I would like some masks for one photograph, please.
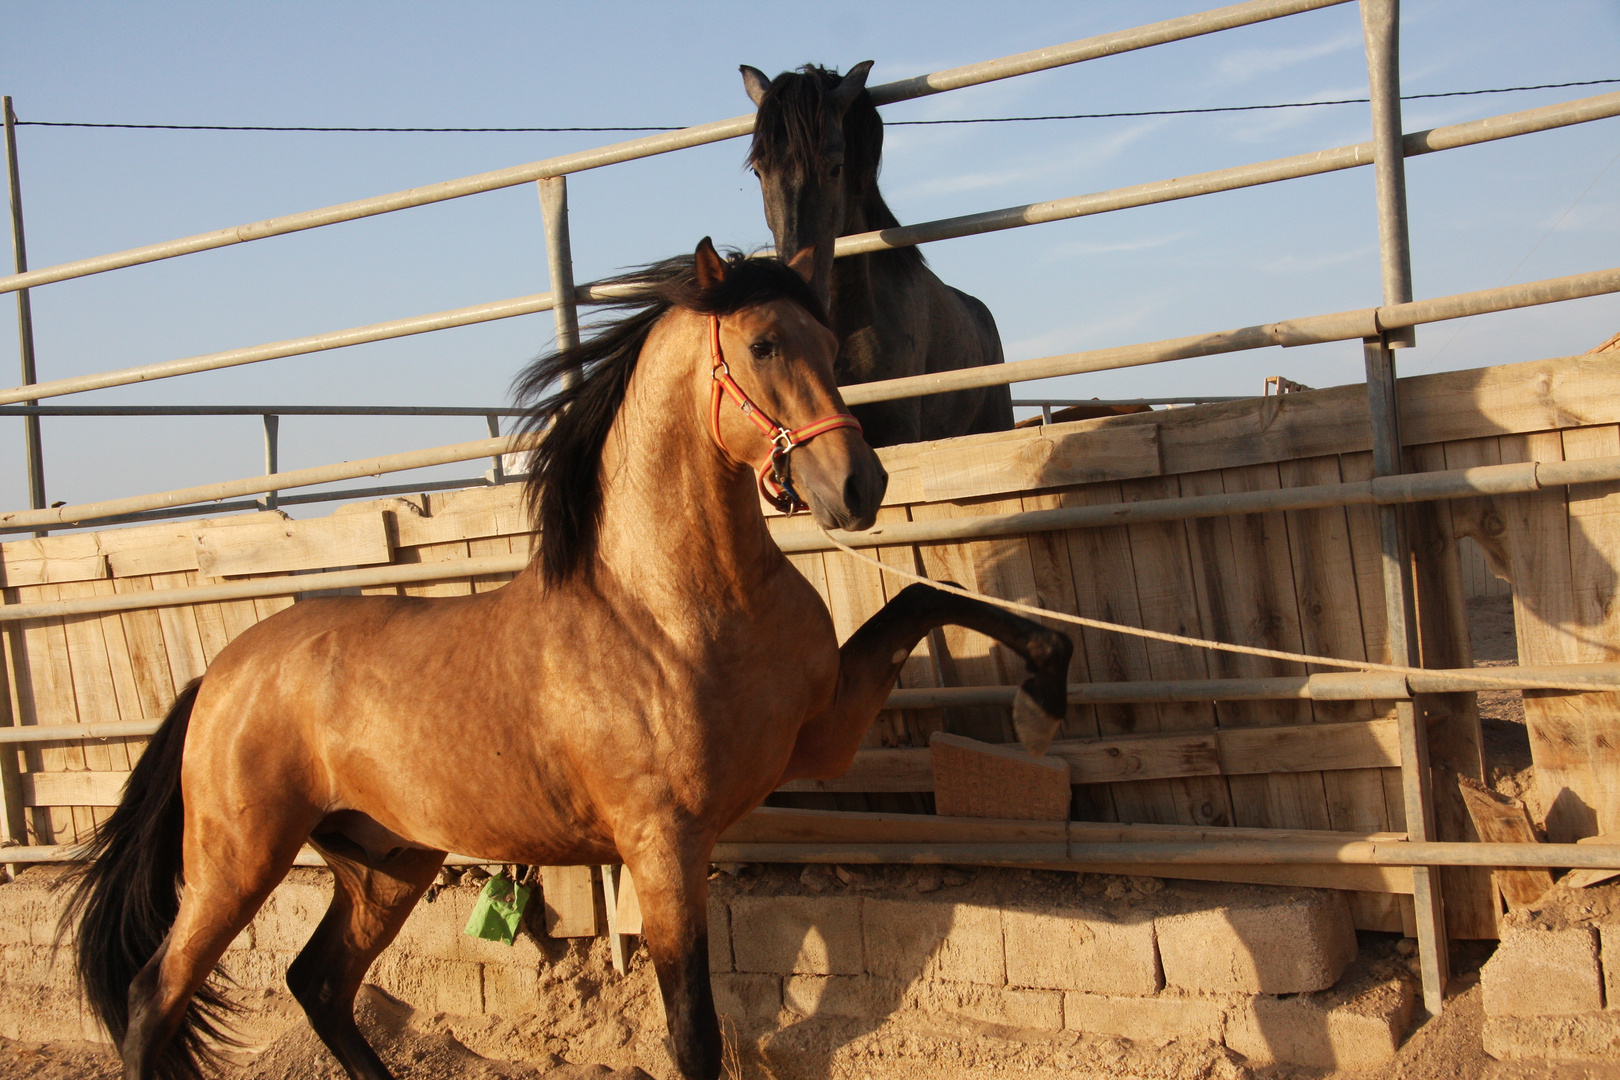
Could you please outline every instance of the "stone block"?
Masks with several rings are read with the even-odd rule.
[[[1594,928],[1582,926],[1559,931],[1509,923],[1504,926],[1498,948],[1481,970],[1484,1011],[1490,1017],[1539,1017],[1594,1012],[1603,1008],[1603,986],[1599,967],[1598,936]]]
[[[1225,1012],[1223,1005],[1215,1000],[1161,995],[1152,997],[1123,997],[1070,991],[1064,994],[1064,1024],[1067,1029],[1090,1035],[1107,1035],[1145,1041],[1160,1041],[1183,1038],[1202,1039],[1219,1044],[1223,1036]]]
[[[468,962],[408,956],[389,950],[368,971],[367,980],[391,995],[420,1010],[470,1016],[481,1015],[485,1012],[482,987],[483,965]]]
[[[863,974],[861,899],[853,897],[819,897],[781,896],[777,897],[738,897],[730,900],[732,950],[737,971],[776,974]]]
[[[895,980],[878,978],[868,975],[840,976],[792,975],[782,981],[782,999],[784,1007],[804,1016],[826,1016],[861,1019],[876,1019],[887,1016],[900,1007],[905,995],[905,983]]]
[[[1059,990],[1074,990],[1117,995],[1152,995],[1163,985],[1152,920],[1118,924],[1103,914],[1080,911],[1046,912],[1003,910],[1002,920],[1007,982],[1011,986]]]
[[[866,971],[876,976],[909,982],[920,978],[998,986],[1006,984],[1000,909],[942,902],[877,900],[865,900],[862,913]]]
[[[1612,1063],[1620,1059],[1620,1011],[1605,1010],[1600,1012],[1571,1015],[1530,1017],[1508,1016],[1485,1016],[1482,1032],[1483,1046],[1486,1053],[1497,1059],[1531,1059],[1537,1061],[1558,1061]]]
[[[483,1009],[485,1013],[509,1018],[535,1011],[539,1006],[538,977],[540,967],[536,964],[522,962],[510,964],[482,964]]]
[[[708,946],[709,963],[711,972],[730,972],[734,970],[730,933],[729,911],[724,901],[711,893],[707,902]]]
[[[432,903],[418,902],[390,948],[420,956],[507,965],[538,965],[542,960],[538,945],[527,933],[520,933],[512,944],[473,937],[463,933],[466,922],[479,896],[479,889],[471,886],[442,889]]]
[[[1393,1060],[1409,1027],[1415,999],[1412,984],[1401,978],[1382,981],[1346,980],[1355,984],[1326,992],[1301,994],[1287,997],[1259,996],[1228,1012],[1225,1027],[1225,1044],[1257,1065],[1289,1063],[1321,1068],[1357,1070],[1379,1067]]]
[[[1600,964],[1604,977],[1606,1009],[1620,1010],[1620,924],[1603,926],[1600,930]]]
[[[1245,902],[1225,904],[1206,910],[1159,917],[1155,920],[1159,950],[1166,985],[1194,993],[1292,994],[1331,988],[1358,951],[1349,905],[1341,891],[1312,889],[1258,892]]]
[[[298,954],[313,934],[331,902],[332,880],[330,875],[313,876],[294,872],[273,891],[253,920],[252,929],[256,946],[274,951]]]
[[[783,979],[774,975],[735,973],[722,973],[713,976],[711,981],[716,1010],[720,1015],[729,1017],[774,1020],[783,1007]]]
[[[922,981],[911,985],[906,991],[906,1006],[923,1012],[961,1016],[975,1021],[1043,1031],[1059,1031],[1063,1029],[1063,994],[1056,990],[989,987],[968,983]]]

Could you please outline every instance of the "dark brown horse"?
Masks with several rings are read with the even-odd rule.
[[[746,91],[759,109],[748,162],[761,183],[767,220],[779,254],[815,250],[814,285],[832,317],[840,345],[836,371],[841,385],[1002,363],[1003,353],[995,321],[983,302],[940,281],[914,246],[833,259],[835,237],[899,225],[877,188],[883,137],[883,123],[864,85],[872,61],[857,64],[847,76],[813,65],[771,80],[756,68],[741,66]],[[880,446],[1010,429],[1014,422],[1009,389],[1006,385],[855,406],[870,445]]]
[[[287,975],[315,1030],[353,1078],[390,1076],[353,1021],[353,999],[368,967],[394,936],[450,850],[495,863],[559,865],[623,861],[635,878],[676,1061],[684,1076],[709,1080],[720,1072],[721,1042],[710,990],[706,938],[706,879],[715,838],[787,779],[834,776],[846,769],[910,650],[932,627],[957,622],[1003,641],[1030,664],[1017,721],[1027,742],[1043,750],[1063,712],[1070,640],[1041,626],[920,585],[904,590],[839,648],[826,607],[773,542],[760,510],[755,466],[777,459],[776,480],[805,499],[823,526],[871,526],[888,478],[844,410],[831,373],[836,343],[803,276],[774,259],[722,259],[705,239],[694,258],[671,260],[620,281],[640,288],[629,313],[574,350],[540,359],[519,381],[532,432],[546,432],[531,460],[530,496],[540,537],[536,559],[503,589],[457,598],[360,597],[306,600],[242,633],[180,697],[133,772],[124,800],[98,835],[68,918],[78,918],[77,964],[89,1001],[120,1048],[128,1080],[195,1077],[227,1008],[207,977],[308,841],[333,868],[333,903]],[[796,436],[772,441],[752,417],[778,417]],[[542,397],[567,370],[583,372],[576,385]]]

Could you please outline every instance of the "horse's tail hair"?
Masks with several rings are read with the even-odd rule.
[[[117,1046],[123,1043],[129,1024],[129,992],[134,978],[163,945],[178,912],[183,869],[181,767],[188,726],[201,678],[186,684],[131,773],[120,804],[80,850],[81,869],[62,883],[73,888],[57,930],[58,945],[71,934],[81,992]],[[180,1028],[153,1061],[161,1080],[192,1080],[220,1059],[217,1048],[235,1042],[220,1025],[232,1007],[216,990],[205,985],[192,999]]]

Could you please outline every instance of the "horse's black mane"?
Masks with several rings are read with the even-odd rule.
[[[692,255],[671,258],[600,283],[636,287],[636,294],[608,305],[631,310],[573,348],[543,355],[517,376],[512,389],[518,405],[527,409],[517,431],[544,437],[529,456],[524,496],[533,527],[540,532],[539,558],[544,579],[551,585],[570,577],[595,553],[602,510],[600,456],[644,345],[654,325],[675,306],[706,314],[723,315],[781,298],[796,301],[824,324],[828,321],[820,301],[798,274],[778,260],[729,254],[725,281],[710,290],[699,289]],[[575,385],[562,389],[561,378],[570,371],[579,374]]]
[[[795,71],[782,73],[772,80],[758,107],[748,163],[756,169],[802,177],[818,171],[824,143],[825,98],[843,79],[836,70],[808,64]],[[884,201],[877,184],[883,146],[883,123],[869,92],[863,89],[844,114],[845,171],[855,184],[857,196],[865,212],[868,229],[896,228],[900,223]],[[912,264],[921,264],[925,259],[914,245],[874,254]]]

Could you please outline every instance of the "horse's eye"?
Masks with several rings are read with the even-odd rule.
[[[767,339],[756,341],[750,344],[750,350],[755,359],[762,360],[769,358],[776,350],[775,343]]]
[[[834,177],[840,176],[843,168],[842,162],[833,165],[830,170],[830,175]]]

